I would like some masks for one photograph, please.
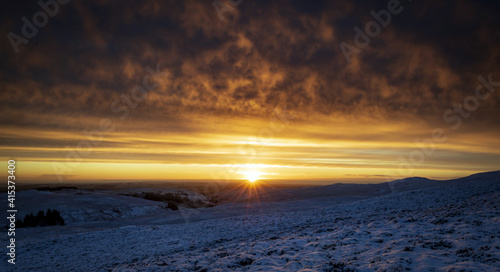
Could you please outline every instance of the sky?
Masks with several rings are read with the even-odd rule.
[[[7,160],[16,160],[17,179],[23,182],[56,182],[118,180],[236,180],[254,177],[270,182],[291,181],[307,184],[326,184],[336,182],[381,182],[411,176],[445,179],[500,169],[500,3],[496,1],[256,1],[244,0],[222,1],[117,1],[41,0],[42,6],[36,1],[5,1],[1,3],[0,84],[0,167],[7,169]]]

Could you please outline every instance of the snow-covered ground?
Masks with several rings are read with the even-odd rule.
[[[178,194],[194,202],[206,203],[206,207],[210,204],[206,197],[200,194],[190,191],[181,189],[155,188],[129,188],[125,189],[111,191],[107,190],[70,190],[46,191],[30,190],[17,192],[17,199],[16,203],[18,211],[18,218],[23,219],[25,215],[31,213],[35,215],[41,210],[56,209],[60,212],[66,224],[79,223],[86,223],[100,221],[107,221],[119,219],[127,219],[160,214],[164,215],[168,212],[167,203],[148,200],[138,197],[132,197],[126,195],[142,195],[145,193],[152,193],[161,195],[166,193],[171,194]],[[2,206],[7,206],[7,196],[0,201]]]
[[[182,211],[168,211],[163,222],[160,217],[140,217],[126,224],[114,225],[105,222],[91,227],[75,224],[61,226],[18,230],[16,271],[500,271],[500,172],[495,172],[447,182],[435,182],[428,186],[412,186],[419,180],[410,179],[396,182],[392,188],[406,188],[406,190],[383,195],[378,187],[369,190],[369,197],[359,200],[359,196],[337,201],[338,196],[323,196],[315,200],[307,199],[253,204],[251,208],[246,208],[246,204],[226,204],[211,208],[204,208],[192,215],[190,223],[178,223],[183,221],[169,221],[168,217]]]

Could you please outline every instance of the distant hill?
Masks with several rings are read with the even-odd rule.
[[[389,182],[374,184],[337,183],[332,185],[300,188],[280,189],[269,187],[262,187],[254,189],[257,193],[252,194],[246,193],[244,188],[238,188],[224,193],[220,198],[222,202],[274,201],[293,200],[327,197],[362,197],[362,198],[382,195],[399,192],[423,189],[438,186],[459,182],[472,182],[475,180],[492,179],[496,179],[500,181],[500,171],[487,172],[474,174],[466,177],[448,180],[434,180],[422,177],[410,177]]]

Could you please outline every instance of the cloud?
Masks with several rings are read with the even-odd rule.
[[[444,103],[451,103],[469,94],[463,87],[474,83],[477,75],[499,71],[494,63],[478,68],[485,60],[482,51],[465,51],[464,42],[453,42],[459,33],[463,35],[461,20],[468,21],[474,20],[463,11],[468,8],[482,15],[486,9],[485,4],[462,3],[453,9],[427,2],[406,6],[404,16],[394,17],[392,22],[356,59],[352,65],[347,65],[338,45],[341,41],[351,42],[354,32],[349,29],[370,18],[368,4],[356,9],[349,5],[339,11],[333,4],[322,3],[305,8],[301,1],[288,6],[281,2],[240,4],[232,13],[232,21],[222,24],[211,5],[201,1],[186,1],[181,7],[170,3],[142,2],[118,7],[109,2],[76,3],[68,7],[59,20],[68,20],[76,14],[79,19],[75,32],[69,36],[59,36],[55,30],[37,47],[27,45],[18,63],[10,56],[7,66],[15,66],[23,76],[5,88],[6,93],[17,92],[16,96],[3,96],[2,103],[9,107],[8,101],[34,96],[40,98],[21,105],[38,109],[42,112],[62,107],[77,108],[80,115],[95,112],[104,115],[113,99],[141,82],[145,66],[158,64],[174,76],[171,80],[165,80],[144,104],[159,112],[167,106],[172,113],[247,114],[262,116],[275,107],[279,97],[284,98],[289,109],[310,117],[322,114],[384,114],[386,118],[395,113],[408,112],[426,117],[439,115]],[[442,24],[446,35],[437,35],[433,28],[416,27],[414,25],[436,23],[424,12],[434,12],[454,19]],[[487,26],[476,19],[464,34],[483,37],[486,29],[496,32],[494,25]],[[450,56],[446,49],[450,42],[460,49],[460,54]],[[478,56],[456,66],[455,57],[461,58],[465,54]],[[495,40],[489,39],[490,43],[478,41],[495,55]],[[122,13],[126,15],[124,20],[115,14]],[[101,8],[95,15],[89,11]],[[352,22],[345,18],[356,18]]]
[[[492,74],[495,81],[500,79],[500,67],[497,60],[500,53],[498,4],[489,2],[421,1],[405,4],[402,14],[393,16],[390,24],[347,64],[339,46],[341,42],[353,43],[354,27],[362,28],[371,19],[370,10],[379,10],[385,6],[366,3],[319,1],[246,1],[224,14],[226,18],[222,23],[210,1],[132,1],[123,6],[110,1],[78,1],[65,6],[36,37],[15,54],[6,38],[0,45],[1,67],[0,125],[13,131],[31,134],[41,131],[66,132],[79,139],[81,130],[96,128],[101,118],[110,118],[121,132],[129,133],[140,131],[140,138],[177,134],[202,135],[207,132],[236,137],[255,133],[269,121],[275,109],[286,109],[294,118],[294,125],[283,138],[307,139],[311,142],[321,142],[327,139],[359,141],[359,149],[367,139],[389,149],[388,141],[411,142],[415,136],[422,137],[436,127],[449,127],[442,119],[443,112],[474,93],[478,76]],[[158,87],[148,93],[146,99],[129,108],[129,115],[122,121],[110,106],[142,82],[147,74],[146,66],[157,67],[170,75],[158,80]],[[494,134],[499,132],[500,96],[492,95],[461,128],[462,134],[477,131]],[[19,139],[4,135],[6,146],[17,146],[28,157],[44,157],[39,151],[28,152],[25,148],[36,147],[60,148],[76,139],[36,139],[13,132]],[[0,12],[4,21],[0,26],[3,33],[20,32],[22,16],[29,16],[37,6],[26,9],[22,5],[10,3]],[[132,153],[118,151],[120,144],[134,144],[124,140],[128,135],[110,135],[108,148],[116,148],[115,157],[133,157]],[[472,145],[460,139],[443,149],[447,152],[464,148],[473,154]],[[149,142],[138,144],[154,147],[136,158],[145,159],[158,146]],[[377,127],[394,128],[390,135]],[[476,135],[477,139],[490,141],[491,137]],[[492,141],[494,151],[498,150],[498,143]],[[318,150],[311,148],[311,154],[320,154]],[[476,147],[481,154],[484,147]]]

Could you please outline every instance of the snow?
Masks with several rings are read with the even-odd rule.
[[[312,189],[304,189],[308,198],[274,202],[254,203],[253,208],[245,209],[246,203],[229,203],[212,208],[199,209],[191,215],[189,223],[182,221],[181,211],[163,211],[159,214],[128,220],[119,219],[93,224],[75,223],[63,226],[19,230],[18,235],[16,271],[500,271],[500,173],[496,172],[452,181],[437,181],[410,179],[396,182],[406,184],[412,189],[381,194],[383,185],[391,192],[388,184],[373,186],[361,193],[350,192],[354,195],[365,195],[362,199],[354,197],[336,201],[337,196],[320,195],[320,198],[313,198]]]
[[[18,217],[22,219],[27,214],[31,213],[35,215],[41,210],[56,209],[60,211],[63,218],[67,224],[75,223],[100,221],[139,217],[168,212],[167,203],[152,201],[136,197],[125,196],[124,194],[138,194],[147,192],[163,194],[168,193],[184,193],[186,197],[194,202],[199,201],[209,204],[206,197],[197,193],[191,191],[179,189],[137,188],[128,188],[126,189],[112,191],[104,190],[91,191],[80,190],[43,191],[33,190],[21,191],[17,193]]]

